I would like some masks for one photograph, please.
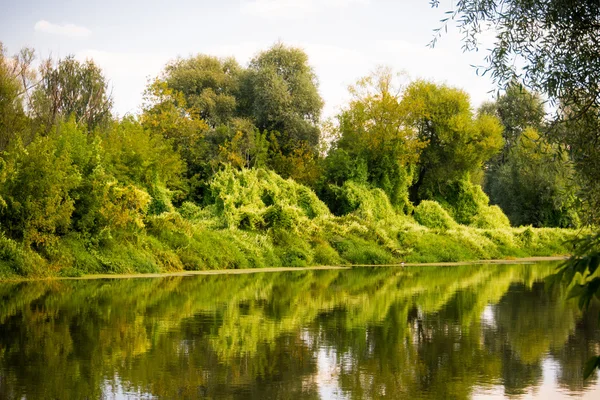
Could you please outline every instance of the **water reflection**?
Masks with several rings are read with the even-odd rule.
[[[0,284],[0,398],[58,399],[137,398],[292,399],[347,398],[351,399],[392,398],[434,399],[443,398],[553,398],[600,395],[600,387],[595,377],[583,382],[580,369],[586,359],[599,349],[598,304],[584,316],[559,288],[549,291],[541,281],[553,271],[554,264],[531,265],[398,268],[359,268],[347,271],[341,270],[120,280],[66,281]]]

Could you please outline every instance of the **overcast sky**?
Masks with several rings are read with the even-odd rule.
[[[24,46],[33,47],[42,58],[51,55],[56,58],[73,54],[79,59],[92,58],[103,70],[112,88],[116,112],[120,115],[138,112],[148,78],[157,76],[167,61],[176,57],[202,53],[220,56],[233,56],[244,65],[253,55],[278,41],[304,49],[319,79],[321,93],[326,103],[324,116],[332,116],[348,100],[347,87],[361,77],[367,75],[379,65],[386,65],[407,73],[411,79],[424,78],[464,89],[470,94],[474,106],[493,97],[489,92],[493,87],[489,79],[477,76],[473,66],[484,64],[485,44],[480,52],[462,53],[459,32],[451,28],[433,49],[427,47],[440,20],[451,5],[451,1],[442,1],[439,9],[431,9],[428,0],[184,0],[159,1],[145,0],[63,1],[41,0],[0,1],[0,39],[12,54]]]

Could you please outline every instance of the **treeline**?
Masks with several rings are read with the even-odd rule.
[[[561,148],[542,139],[544,111],[542,100],[515,85],[495,101],[473,112],[465,91],[420,80],[401,86],[392,72],[382,68],[350,87],[352,99],[333,121],[321,121],[322,102],[316,77],[303,50],[278,44],[256,55],[245,68],[234,60],[201,55],[173,61],[148,86],[140,115],[114,118],[107,81],[93,61],[79,62],[72,57],[42,63],[38,71],[33,68],[34,53],[26,49],[10,58],[3,49],[0,62],[0,276],[74,274],[85,272],[117,272],[345,263],[382,263],[402,261],[443,261],[567,252],[561,241],[572,233],[560,230],[510,229],[510,224],[537,227],[578,227],[579,222],[577,199],[569,160]]]

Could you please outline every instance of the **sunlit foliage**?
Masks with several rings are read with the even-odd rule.
[[[110,101],[101,71],[90,61],[82,64],[71,57],[42,67],[42,83],[26,89],[18,78],[31,75],[28,50],[12,61],[2,56],[3,121],[0,129],[14,133],[3,137],[0,159],[0,277],[74,276],[89,273],[121,273],[333,264],[388,264],[404,262],[441,262],[568,253],[573,230],[512,228],[499,208],[491,205],[474,177],[481,175],[483,164],[502,146],[497,116],[471,113],[468,97],[458,89],[420,81],[404,86],[389,69],[382,68],[350,88],[354,99],[340,113],[337,124],[325,124],[331,144],[320,142],[319,116],[322,105],[315,76],[304,51],[278,44],[256,56],[245,69],[232,60],[201,56],[173,61],[148,87],[141,115],[116,118],[106,114]],[[533,147],[526,150],[534,157],[540,157]]]

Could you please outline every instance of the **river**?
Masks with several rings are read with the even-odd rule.
[[[582,366],[591,355],[600,352],[599,306],[595,304],[584,315],[561,287],[549,287],[544,283],[557,264],[552,262],[531,264],[398,267],[359,267],[346,270],[305,270],[232,275],[208,275],[126,279],[56,280],[0,284],[0,399],[125,399],[138,398],[183,399],[468,399],[535,398],[543,399],[600,398],[600,385],[596,375],[583,382]]]

